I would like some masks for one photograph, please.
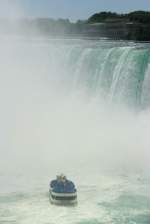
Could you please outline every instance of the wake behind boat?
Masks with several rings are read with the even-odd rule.
[[[74,183],[66,178],[67,177],[62,174],[60,175],[58,175],[54,181],[53,179],[50,183],[50,187],[49,192],[50,201],[52,204],[61,205],[75,205],[77,202],[77,191]]]

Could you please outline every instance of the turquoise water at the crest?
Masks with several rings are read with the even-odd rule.
[[[150,49],[143,45],[130,43],[121,43],[117,45],[116,43],[112,43],[112,45],[105,43],[101,43],[103,44],[92,46],[82,46],[82,48],[76,47],[69,49],[68,57],[69,63],[70,71],[73,76],[73,80],[75,87],[79,87],[88,89],[94,94],[102,96],[107,100],[112,101],[116,103],[123,103],[127,104],[131,106],[140,106],[145,107],[149,102],[149,71],[150,53]]]
[[[1,156],[0,161],[0,224],[150,224],[150,182],[149,169],[150,155],[149,151],[150,147],[149,133],[150,129],[150,44],[119,41],[97,40],[62,40],[42,39],[7,38],[1,38],[0,45],[0,149]],[[49,181],[54,178],[56,174],[63,172],[76,183],[78,191],[78,205],[74,207],[55,206],[50,204],[48,194]]]

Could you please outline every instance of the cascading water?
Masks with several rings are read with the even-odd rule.
[[[68,224],[134,224],[150,224],[150,190],[149,167],[150,155],[149,151],[150,145],[149,135],[150,119],[150,51],[149,44],[115,41],[70,40],[31,39],[15,38],[3,40],[1,36],[0,49],[0,100],[1,104],[0,117],[0,131],[1,135],[0,148],[1,155],[0,164],[0,223],[33,224],[42,224],[46,223],[55,224],[61,223]],[[48,199],[48,182],[58,172],[65,172],[70,178],[74,180],[78,188],[78,207],[72,208],[50,206]]]
[[[93,94],[103,96],[110,101],[120,102],[124,104],[129,104],[129,106],[136,106],[144,107],[148,104],[147,99],[145,104],[145,98],[147,98],[147,93],[145,97],[145,91],[143,90],[143,86],[146,81],[149,72],[150,54],[150,50],[143,46],[131,46],[124,46],[125,43],[122,43],[123,46],[113,46],[116,43],[112,43],[112,46],[109,47],[106,46],[101,43],[99,47],[96,42],[95,46],[74,45],[73,47],[68,46],[64,46],[57,51],[54,48],[54,58],[62,52],[63,55],[61,59],[63,71],[61,72],[67,73],[66,81],[70,81],[69,85],[75,90],[78,88],[85,89]]]

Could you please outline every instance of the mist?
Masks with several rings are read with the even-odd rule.
[[[80,87],[75,86],[76,78],[70,72],[70,68],[64,64],[64,60],[65,56],[61,50],[62,47],[65,51],[66,44],[62,41],[46,40],[14,38],[5,39],[1,37],[0,46],[0,100],[1,104],[0,115],[0,131],[1,135],[0,148],[1,154],[0,169],[2,173],[22,173],[40,175],[56,174],[58,172],[76,173],[97,172],[101,173],[106,172],[113,172],[117,174],[125,174],[146,172],[149,166],[150,156],[149,151],[150,141],[148,136],[150,123],[149,110],[138,112],[123,104],[117,105],[104,99],[98,94],[91,94],[80,83]]]

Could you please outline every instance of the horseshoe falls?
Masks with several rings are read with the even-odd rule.
[[[1,154],[0,161],[0,223],[21,224],[150,224],[150,177],[149,173],[150,155],[150,140],[149,136],[150,130],[150,43],[137,43],[124,41],[61,39],[10,37],[0,37],[0,150]],[[74,207],[55,206],[50,204],[48,195],[49,181],[62,172],[75,182],[78,192],[78,205]]]
[[[148,79],[149,75],[149,61],[150,53],[146,46],[132,46],[131,42],[127,47],[124,42],[119,44],[122,46],[116,46],[116,43],[112,43],[112,46],[107,46],[107,43],[96,43],[92,46],[88,46],[88,42],[87,45],[79,46],[81,45],[66,46],[62,46],[62,49],[53,49],[55,55],[59,55],[61,50],[63,55],[59,62],[61,61],[62,65],[57,65],[58,60],[54,66],[64,68],[63,73],[65,73],[66,82],[68,85],[68,79],[71,91],[80,89],[81,91],[83,90],[97,97],[103,97],[107,100],[111,102],[119,103],[128,105],[131,107],[147,107],[149,104],[149,99],[148,95],[149,89]],[[62,79],[64,79],[60,73]]]

